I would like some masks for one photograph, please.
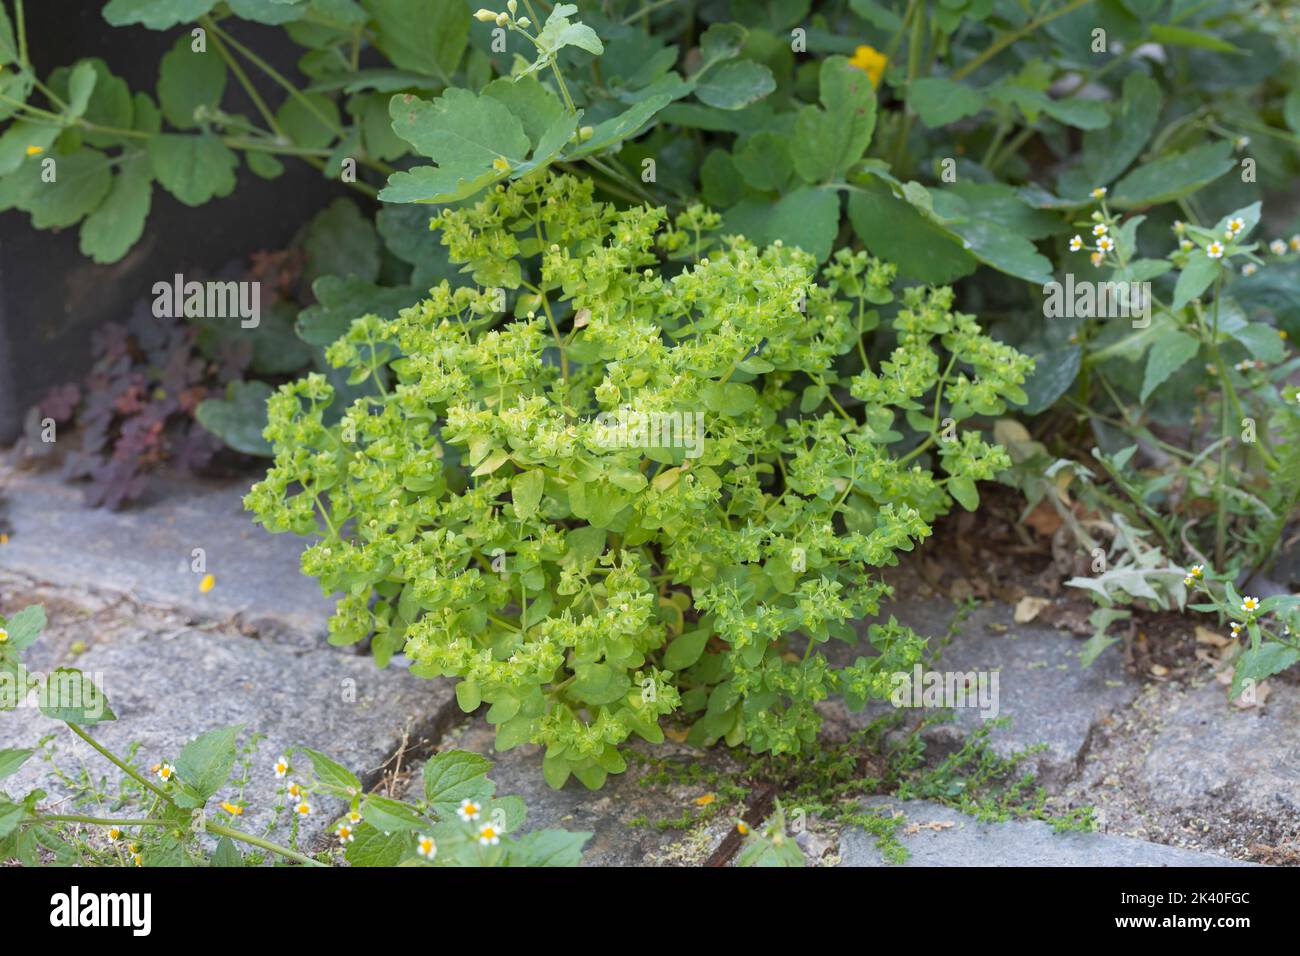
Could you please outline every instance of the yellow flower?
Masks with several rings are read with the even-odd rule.
[[[505,157],[499,156],[493,160],[492,167],[499,172],[509,172],[511,168],[510,162]]]
[[[1099,186],[1092,189],[1090,194],[1093,199],[1100,199],[1107,194],[1107,187]]]
[[[1100,267],[1104,259],[1104,252],[1092,252],[1089,259],[1094,267]]]
[[[200,592],[206,594],[215,586],[215,577],[209,573],[203,577],[199,585]]]
[[[296,783],[290,783],[288,786],[287,791],[289,795],[295,798],[299,797],[302,792],[300,786]]]
[[[229,814],[233,816],[238,816],[243,814],[244,808],[226,801],[221,804],[221,807]]]
[[[737,831],[743,836],[748,835],[749,831],[749,827],[744,821],[740,821],[737,825]]]
[[[709,805],[716,801],[716,797],[713,793],[708,793],[697,798],[694,802],[701,807]]]
[[[7,630],[3,628],[0,628],[0,643],[5,643],[8,639],[9,635]]]
[[[878,87],[888,61],[888,57],[868,45],[861,45],[856,47],[853,57],[849,59],[849,65],[866,73],[872,81],[873,87]]]
[[[34,156],[44,152],[44,147],[33,145],[28,145],[26,148],[26,156]]]
[[[119,839],[121,835],[121,831],[117,826],[109,827],[108,834],[110,840],[115,841]]]

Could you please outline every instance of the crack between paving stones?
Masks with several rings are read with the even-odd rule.
[[[776,785],[765,784],[748,804],[742,819],[752,829],[760,828],[774,808],[777,791]],[[726,867],[737,852],[743,843],[743,835],[733,826],[704,864],[705,867]]]

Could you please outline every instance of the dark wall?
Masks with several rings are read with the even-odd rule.
[[[120,262],[98,266],[78,251],[78,226],[58,232],[33,230],[27,215],[14,209],[0,214],[0,442],[9,443],[19,435],[23,414],[53,385],[77,379],[91,364],[90,331],[106,321],[126,318],[130,304],[150,294],[151,285],[174,275],[213,271],[233,259],[257,250],[281,248],[308,217],[345,188],[304,164],[285,157],[286,173],[275,181],[262,180],[241,166],[236,192],[197,208],[183,206],[155,184],[151,211],[142,239]],[[135,90],[155,93],[159,60],[188,26],[155,32],[138,27],[110,27],[100,16],[104,0],[41,0],[25,4],[31,57],[40,77],[83,56],[99,56]],[[300,85],[304,82],[295,65],[301,52],[280,29],[233,21],[222,25]],[[223,107],[260,120],[232,75]],[[264,97],[275,107],[284,99],[280,89],[260,82]]]

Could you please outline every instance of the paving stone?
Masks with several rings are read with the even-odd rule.
[[[900,843],[910,852],[910,858],[902,865],[915,867],[1088,866],[1119,867],[1202,866],[1245,866],[1252,865],[1217,856],[1104,833],[1057,833],[1044,821],[1013,821],[1001,823],[982,823],[955,810],[925,801],[894,801],[887,798],[867,798],[863,805],[886,812],[902,812],[908,822],[896,832]],[[846,829],[840,836],[840,867],[891,867],[875,844],[877,839],[859,828]]]
[[[1139,683],[1125,673],[1119,654],[1102,655],[1090,668],[1082,668],[1078,658],[1082,642],[1069,634],[1039,625],[1014,623],[1012,607],[992,600],[980,605],[967,617],[933,669],[942,672],[987,672],[990,691],[992,674],[997,673],[997,714],[986,718],[976,706],[956,709],[953,723],[927,727],[924,737],[941,753],[957,747],[965,737],[993,716],[1011,718],[1008,726],[993,732],[988,741],[995,752],[1005,755],[1045,743],[1046,749],[1027,758],[1026,765],[1048,784],[1073,777],[1087,751],[1093,726],[1129,704],[1139,692]],[[892,615],[938,646],[959,609],[942,598],[913,596],[897,600],[881,610],[882,621]],[[858,727],[894,709],[889,701],[877,702],[858,714],[849,714],[837,700],[821,707],[833,726]],[[851,650],[845,660],[861,651]]]
[[[590,791],[572,777],[560,791],[549,787],[542,775],[542,747],[527,745],[496,754],[493,747],[494,728],[477,718],[444,738],[438,750],[465,749],[490,757],[495,765],[489,776],[496,782],[498,795],[521,795],[528,810],[524,831],[553,828],[593,833],[583,853],[583,866],[673,866],[698,865],[706,861],[730,831],[743,809],[736,806],[705,812],[695,801],[709,793],[706,784],[650,781],[653,770],[630,759],[627,772],[610,776],[601,791]],[[675,778],[694,763],[715,771],[732,768],[726,753],[716,748],[703,752],[667,741],[645,751],[677,770],[668,775]],[[688,830],[657,828],[655,822],[680,818],[686,810],[700,815],[701,823]],[[418,797],[423,765],[414,769],[408,784],[412,798]]]
[[[1263,706],[1242,710],[1228,702],[1224,686],[1212,682],[1170,697],[1162,705],[1162,723],[1152,739],[1136,776],[1145,804],[1190,824],[1217,829],[1247,829],[1262,843],[1300,842],[1300,688],[1273,678]]]
[[[50,474],[11,470],[6,459],[0,461],[0,484],[4,489],[12,531],[8,544],[0,546],[0,567],[57,585],[124,592],[142,600],[180,608],[201,621],[236,621],[265,637],[315,645],[324,634],[334,603],[322,594],[316,581],[300,574],[300,555],[307,542],[293,535],[271,535],[255,524],[240,502],[251,482],[158,481],[154,494],[122,512],[83,507],[81,489]],[[204,575],[192,570],[192,552],[201,547],[207,572],[214,576],[215,586],[205,594],[198,589]]]
[[[163,635],[157,621],[143,620],[133,633],[96,646],[78,657],[76,666],[97,679],[119,719],[94,725],[93,735],[120,755],[134,741],[141,742],[134,766],[144,769],[164,759],[174,760],[185,743],[202,732],[232,724],[244,724],[246,734],[265,734],[255,752],[252,779],[244,794],[251,808],[241,820],[246,829],[260,829],[271,818],[277,784],[271,771],[275,758],[297,744],[320,750],[356,772],[367,786],[374,785],[386,761],[412,739],[436,739],[459,714],[448,682],[416,679],[396,665],[380,672],[369,659],[328,649],[306,650],[254,640],[235,633],[189,630]],[[74,772],[83,764],[97,776],[116,770],[58,723],[44,717],[33,706],[0,715],[0,747],[33,747],[43,735],[57,731],[59,765]],[[69,795],[37,755],[3,783],[5,790],[22,793],[38,785],[49,792],[51,804]],[[302,831],[307,841],[329,826],[337,807],[321,807]]]

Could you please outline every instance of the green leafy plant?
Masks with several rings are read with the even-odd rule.
[[[1237,698],[1266,678],[1300,663],[1300,642],[1296,628],[1300,626],[1300,596],[1278,595],[1262,599],[1238,593],[1231,581],[1198,565],[1188,570],[1188,585],[1204,592],[1210,600],[1192,605],[1191,609],[1217,614],[1220,620],[1229,621],[1232,637],[1240,642],[1233,660],[1234,668],[1230,697]]]
[[[467,711],[487,702],[500,750],[531,740],[546,745],[545,776],[557,788],[572,774],[593,788],[627,765],[618,748],[630,735],[661,741],[660,718],[679,712],[692,720],[693,741],[743,743],[756,751],[795,752],[816,735],[815,702],[838,692],[855,708],[887,691],[891,672],[911,666],[923,642],[893,621],[871,625],[866,636],[876,653],[835,668],[816,645],[859,639],[852,623],[875,613],[888,588],[869,574],[921,539],[954,499],[974,509],[976,485],[1009,465],[1004,451],[957,423],[1019,402],[1031,361],[982,334],[973,317],[953,312],[950,290],[909,287],[886,319],[872,306],[893,303],[891,267],[844,249],[819,274],[812,255],[777,242],[762,250],[738,236],[716,237],[717,217],[696,206],[670,221],[662,208],[618,209],[594,200],[591,182],[539,174],[496,189],[474,206],[445,211],[434,222],[450,255],[477,285],[442,286],[394,320],[362,316],[326,354],[356,382],[374,380],[380,395],[355,402],[334,427],[320,418],[334,391],[319,375],[282,387],[269,403],[274,466],[245,500],[268,530],[324,536],[303,554],[302,570],[342,596],[330,626],[332,642],[349,645],[370,636],[379,664],[403,649],[420,676],[458,676],[457,698]],[[870,362],[867,339],[885,355]]]
[[[34,692],[43,715],[58,720],[124,775],[110,800],[103,800],[102,784],[86,773],[79,779],[54,770],[72,790],[72,803],[109,803],[121,816],[45,812],[40,805],[47,794],[38,788],[18,797],[0,791],[0,861],[35,865],[250,866],[273,860],[320,867],[341,858],[353,866],[437,865],[442,866],[574,866],[590,834],[551,829],[519,833],[527,812],[519,796],[496,796],[488,759],[466,751],[445,751],[434,756],[424,765],[421,797],[408,802],[366,791],[356,775],[320,751],[299,747],[271,767],[254,768],[252,758],[260,736],[239,744],[240,726],[217,728],[190,740],[174,758],[162,758],[146,772],[104,746],[86,729],[117,718],[94,680],[79,670],[63,667],[46,676],[27,672],[21,656],[37,640],[46,623],[43,607],[34,604],[0,621],[0,711],[17,709]],[[252,773],[273,774],[282,781],[277,792],[276,817],[260,835],[236,826],[247,806],[243,789]],[[317,800],[337,800],[349,808],[333,829],[338,849],[309,857],[298,846],[299,821],[319,811]],[[0,749],[0,781],[18,771],[36,752],[31,749]],[[276,829],[288,830],[288,846],[267,839]]]

